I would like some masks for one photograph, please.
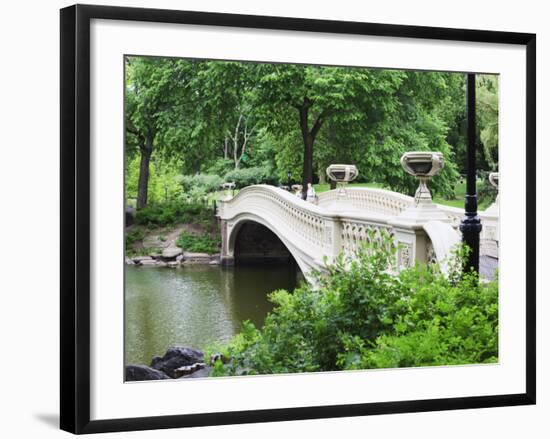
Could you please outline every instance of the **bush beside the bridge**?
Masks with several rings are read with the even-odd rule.
[[[194,223],[198,224],[212,220],[213,214],[213,208],[200,203],[185,203],[181,201],[174,201],[160,204],[150,205],[137,211],[135,221],[136,225],[153,226],[169,226],[178,223]]]
[[[191,252],[213,254],[220,252],[221,242],[221,238],[218,234],[214,237],[203,234],[193,234],[183,231],[176,242],[177,247],[183,248],[186,251]]]
[[[435,266],[420,265],[400,272],[398,276],[388,273],[396,256],[384,250],[364,248],[350,263],[342,257],[329,268],[330,276],[318,276],[318,288],[303,284],[292,293],[282,290],[273,292],[270,297],[275,307],[267,317],[263,328],[257,329],[249,322],[244,323],[241,331],[228,345],[216,348],[229,360],[226,364],[216,361],[213,376],[252,374],[264,374],[463,364],[496,362],[498,357],[498,282],[480,283],[476,274],[461,275],[456,268],[460,266],[462,255],[455,255],[454,270],[447,279]]]
[[[258,167],[241,168],[232,170],[225,175],[224,180],[227,182],[234,182],[237,188],[241,188],[252,185],[259,184],[265,184],[278,185],[278,178],[273,173],[270,167],[266,166],[256,166]]]

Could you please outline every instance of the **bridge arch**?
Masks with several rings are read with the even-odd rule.
[[[239,256],[237,251],[239,236],[243,230],[247,225],[258,225],[263,227],[276,237],[294,260],[302,273],[305,275],[313,268],[305,260],[303,252],[299,249],[275,227],[271,224],[269,220],[252,213],[241,213],[225,224],[226,234],[225,244],[227,248],[223,249],[222,256],[224,252],[230,263],[235,263],[235,258]]]

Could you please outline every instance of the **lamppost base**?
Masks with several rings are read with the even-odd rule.
[[[479,263],[480,233],[482,229],[481,221],[477,213],[466,213],[466,216],[460,224],[459,228],[463,236],[463,243],[468,246],[470,251],[467,260],[465,264],[465,268],[479,272]]]

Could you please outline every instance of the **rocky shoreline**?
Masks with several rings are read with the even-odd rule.
[[[223,356],[219,354],[212,355],[207,364],[204,358],[204,353],[198,350],[188,347],[179,346],[169,347],[163,357],[157,356],[153,357],[150,366],[130,364],[125,366],[125,377],[126,381],[142,381],[172,379],[193,378],[202,378],[210,376],[214,363],[218,360],[223,361]]]
[[[175,246],[169,246],[171,247],[164,248],[161,253],[154,252],[148,255],[142,256],[136,256],[132,257],[126,256],[125,261],[126,265],[135,265],[147,267],[164,267],[175,268],[186,265],[193,264],[220,265],[220,254],[215,254],[211,255],[206,253],[197,253],[187,252],[180,248]]]

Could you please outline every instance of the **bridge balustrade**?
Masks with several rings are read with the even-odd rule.
[[[293,255],[304,274],[313,269],[322,270],[325,265],[324,258],[332,259],[342,252],[352,254],[364,243],[368,242],[383,245],[382,230],[393,237],[395,243],[399,244],[398,265],[402,267],[414,264],[416,260],[430,262],[442,259],[442,249],[457,241],[457,229],[463,214],[462,209],[438,205],[446,226],[424,228],[422,223],[399,222],[400,215],[414,205],[414,198],[387,190],[371,188],[347,188],[345,201],[341,199],[337,189],[319,194],[318,206],[283,190],[269,185],[254,185],[242,189],[234,198],[220,201],[218,211],[222,226],[222,262],[231,263],[234,257],[235,238],[241,225],[251,221],[264,225],[277,235]],[[480,214],[484,228],[481,238],[482,252],[487,248],[498,257],[498,212],[493,211]]]

